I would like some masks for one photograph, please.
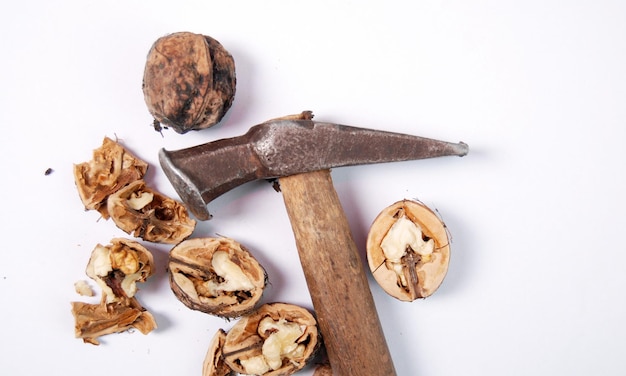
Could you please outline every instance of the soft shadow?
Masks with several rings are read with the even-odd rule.
[[[440,206],[432,208],[438,215],[445,225],[448,235],[450,243],[450,260],[447,273],[441,285],[432,296],[443,296],[449,294],[459,294],[464,287],[474,266],[474,261],[475,257],[472,256],[472,250],[475,243],[467,225],[468,218],[461,218],[455,215],[454,209]]]

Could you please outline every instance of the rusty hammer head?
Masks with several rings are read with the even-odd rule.
[[[416,136],[307,120],[273,120],[254,126],[242,136],[220,140],[185,149],[174,151],[161,150],[159,156],[160,164],[179,195],[194,215],[201,220],[211,219],[206,205],[218,196],[246,182],[261,179],[267,179],[344,166],[413,160],[451,155],[464,156],[469,151],[466,143],[452,143]]]

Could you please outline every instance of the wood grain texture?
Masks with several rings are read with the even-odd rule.
[[[348,222],[334,187],[329,169],[279,178],[280,186],[294,233],[301,262],[312,300],[334,375],[349,376],[387,376],[396,374],[380,323],[361,258],[351,233]]]

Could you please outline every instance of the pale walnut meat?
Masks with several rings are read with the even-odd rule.
[[[87,296],[91,297],[95,295],[94,291],[91,288],[87,281],[83,280],[81,280],[76,282],[75,281],[74,285],[76,293],[77,293],[82,296]]]
[[[139,304],[135,298],[121,300],[113,303],[106,303],[104,299],[98,304],[92,304],[81,302],[72,302],[72,311],[75,321],[75,334],[76,338],[80,338],[86,343],[97,345],[99,344],[98,338],[105,335],[123,332],[133,328],[138,330],[145,335],[156,329],[157,325],[153,316]]]
[[[106,203],[109,196],[131,182],[141,179],[145,174],[149,165],[136,157],[118,143],[105,136],[101,147],[94,150],[92,160],[74,165],[73,172],[76,186],[82,202],[87,210],[97,210],[106,220],[109,216]]]
[[[267,280],[267,276],[264,269],[246,248],[232,239],[222,237],[220,238],[196,238],[185,240],[173,248],[170,252],[168,268],[171,289],[178,299],[189,308],[214,315],[229,318],[239,317],[253,310],[261,299]]]
[[[290,375],[302,369],[314,356],[319,348],[321,342],[316,321],[312,314],[305,309],[291,304],[279,303],[264,304],[256,311],[244,317],[227,333],[222,350],[223,360],[233,370],[241,374],[272,376],[280,376]]]
[[[186,208],[183,204],[177,201],[148,188],[144,180],[136,180],[109,197],[107,204],[108,211],[112,219],[118,227],[127,233],[149,242],[175,244],[189,237],[195,229],[196,221],[190,217]]]
[[[409,200],[404,200],[395,203],[384,209],[373,222],[368,235],[366,247],[368,263],[374,277],[380,286],[389,294],[402,301],[411,301],[432,295],[442,283],[448,268],[450,253],[450,248],[447,230],[444,224],[434,212],[420,202]]]
[[[113,238],[108,246],[98,244],[93,250],[86,269],[86,274],[96,282],[103,292],[103,302],[110,303],[123,301],[134,297],[138,289],[137,282],[145,282],[153,273],[154,269],[153,254],[136,241],[120,238]]]
[[[183,134],[191,130],[198,130],[210,127],[218,123],[232,105],[236,87],[235,63],[229,52],[216,40],[208,36],[186,32],[178,32],[159,38],[152,46],[147,56],[143,79],[143,90],[145,102],[149,111],[158,123],[171,127],[178,133]],[[160,126],[155,126],[160,131]]]
[[[224,362],[222,354],[222,348],[226,337],[226,333],[223,329],[219,329],[213,338],[210,344],[203,363],[203,369],[202,376],[228,376],[235,375],[234,371]]]

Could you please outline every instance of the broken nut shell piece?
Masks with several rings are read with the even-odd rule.
[[[236,83],[235,67],[234,60],[228,51],[216,40],[208,36],[186,32],[178,32],[159,38],[153,45],[148,54],[143,77],[143,90],[145,102],[151,115],[162,125],[171,127],[178,133],[183,134],[191,130],[197,130],[210,127],[219,122],[231,106],[234,98]]]
[[[115,192],[110,196],[107,203],[108,211],[112,219],[118,227],[127,233],[151,242],[160,243],[176,244],[190,236],[195,229],[196,221],[191,219],[185,206],[177,201],[148,188],[143,180],[138,180]]]
[[[267,276],[264,269],[246,248],[232,239],[222,237],[220,238],[196,238],[185,240],[173,248],[170,252],[168,269],[170,277],[170,287],[178,299],[189,308],[217,316],[229,318],[239,317],[252,311],[260,300],[267,282]]]
[[[390,295],[402,301],[411,301],[432,295],[441,284],[447,272],[450,254],[450,248],[447,230],[440,218],[431,210],[420,202],[409,200],[404,200],[395,203],[382,211],[373,222],[368,235],[366,247],[368,263],[374,277],[380,286]]]
[[[75,334],[77,338],[82,338],[84,342],[99,345],[98,337],[108,334],[123,332],[133,327],[146,335],[157,327],[156,322],[153,316],[141,306],[135,297],[137,290],[136,282],[145,282],[153,272],[153,256],[147,249],[135,241],[115,237],[108,246],[97,245],[93,250],[86,269],[86,274],[95,281],[104,290],[100,304],[93,304],[81,302],[72,302],[72,311],[75,321]]]
[[[222,350],[226,337],[226,333],[223,329],[219,329],[214,336],[211,342],[203,363],[203,369],[202,376],[230,376],[235,374],[233,370],[223,361]]]
[[[143,178],[148,168],[148,164],[134,156],[117,142],[105,136],[101,147],[93,151],[92,160],[74,165],[73,172],[76,186],[82,202],[86,210],[97,210],[105,220],[109,217],[106,204],[108,197],[129,183]]]
[[[98,338],[105,335],[115,333],[120,333],[135,328],[145,335],[156,329],[157,325],[154,317],[146,309],[141,306],[135,298],[132,298],[113,303],[107,303],[103,300],[98,304],[93,304],[81,302],[71,302],[72,311],[75,321],[75,334],[76,338],[81,338],[86,343],[99,345]]]
[[[98,244],[93,250],[86,269],[86,274],[95,281],[102,288],[104,303],[110,303],[122,301],[129,298],[133,298],[137,290],[136,282],[146,282],[148,277],[152,275],[154,269],[153,255],[142,245],[134,241],[121,238],[113,238],[108,246]]]
[[[285,375],[290,375],[302,369],[315,355],[320,345],[321,340],[319,334],[316,320],[308,310],[294,305],[282,303],[271,303],[262,306],[250,315],[244,317],[233,326],[226,336],[222,350],[224,361],[234,371],[242,374],[272,376]]]

